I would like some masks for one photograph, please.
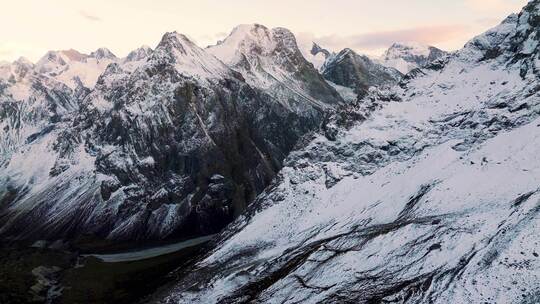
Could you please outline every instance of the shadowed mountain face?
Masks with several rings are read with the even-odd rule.
[[[236,217],[269,183],[282,166],[282,161],[304,134],[318,128],[325,114],[344,101],[300,55],[291,33],[283,29],[273,31],[272,48],[252,54],[254,58],[280,68],[280,75],[272,74],[269,86],[252,81],[250,77],[266,77],[270,74],[259,67],[250,71],[226,65],[208,52],[198,47],[181,34],[167,33],[154,51],[144,47],[135,51],[125,59],[119,59],[103,48],[87,56],[67,56],[65,52],[50,54],[40,62],[40,71],[29,64],[16,63],[9,67],[9,77],[3,84],[0,121],[8,136],[2,138],[2,151],[0,181],[0,233],[4,238],[27,239],[72,239],[88,234],[102,238],[128,240],[156,239],[206,234],[217,232]],[[69,78],[68,86],[63,84],[60,75],[80,64],[91,64],[93,59],[112,61],[90,88]]]
[[[473,39],[460,51],[407,75],[398,85],[388,90],[373,90],[360,102],[333,116],[326,125],[336,130],[330,138],[324,133],[317,135],[304,147],[291,153],[274,183],[261,194],[244,214],[226,229],[216,241],[215,249],[191,268],[187,269],[174,287],[156,296],[158,303],[481,303],[535,303],[539,301],[540,258],[538,229],[540,225],[539,159],[540,89],[538,84],[540,1],[531,1],[519,15],[511,15],[499,26]]]
[[[324,77],[329,81],[340,86],[352,89],[360,98],[367,94],[370,87],[386,87],[394,85],[400,80],[403,75],[395,69],[386,67],[376,62],[364,55],[360,55],[349,49],[345,49],[337,54],[329,56],[321,69]]]

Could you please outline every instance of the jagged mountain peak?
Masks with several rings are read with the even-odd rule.
[[[246,57],[250,60],[250,58],[254,58],[259,56],[268,57],[278,52],[286,56],[291,56],[301,55],[297,45],[296,39],[293,33],[289,30],[282,27],[278,27],[271,29],[263,25],[257,24],[245,24],[237,26],[233,29],[230,35],[216,45],[208,47],[207,50],[224,62],[232,65],[237,64]]]
[[[325,58],[328,58],[331,54],[328,50],[322,47],[318,44],[316,42],[312,42],[312,47],[310,51],[310,54],[315,56],[321,53],[323,54]]]
[[[88,56],[87,54],[84,54],[76,50],[71,48],[72,49],[58,51],[69,59],[75,61],[81,61],[85,60]]]
[[[301,64],[305,61],[298,47],[295,36],[290,30],[280,27],[270,29],[265,26],[258,24],[244,24],[234,28],[229,36],[214,46],[207,47],[207,51],[226,63],[232,66],[239,65],[257,65],[262,64],[259,59],[264,58],[279,66],[290,66],[292,64]]]
[[[100,48],[88,55],[73,49],[53,51],[48,51],[36,64],[36,72],[52,77],[61,82],[74,89],[81,85],[87,88],[92,88],[95,84],[99,76],[105,69],[108,64],[119,60],[111,51],[105,48]]]
[[[270,29],[263,25],[255,23],[251,24],[241,24],[235,27],[231,32],[231,33],[228,38],[232,36],[239,36],[244,37],[248,36],[255,37],[259,37],[268,35],[270,31]]]
[[[15,74],[21,77],[23,77],[33,69],[34,69],[35,65],[28,59],[24,57],[20,57],[15,61],[13,62],[14,70]]]
[[[172,48],[176,49],[181,50],[185,48],[198,48],[186,35],[173,31],[171,32],[168,32],[164,34],[156,49],[161,48]]]
[[[423,55],[425,56],[429,55],[429,50],[432,46],[427,45],[427,44],[416,42],[394,42],[386,51],[385,53],[388,54],[397,51],[407,51],[407,52],[419,55]]]
[[[330,56],[321,68],[322,75],[329,81],[339,86],[351,89],[360,97],[364,96],[368,91],[370,87],[390,86],[396,83],[401,79],[402,75],[399,71],[393,68],[387,67],[373,60],[366,55],[360,54],[349,48],[345,48],[338,53]]]
[[[146,45],[144,45],[130,52],[127,56],[125,60],[129,62],[134,61],[138,61],[148,57],[152,54],[153,50],[152,48]]]
[[[35,64],[39,67],[42,67],[50,63],[61,65],[65,65],[72,61],[77,61],[82,62],[88,58],[89,56],[78,51],[73,49],[69,49],[67,50],[49,51]]]
[[[258,53],[269,52],[275,48],[275,42],[271,30],[264,26],[259,24],[243,24],[235,27],[227,37],[214,46],[210,46],[207,50],[224,62],[228,64],[234,64],[241,60],[241,55],[248,55],[253,52]]]
[[[7,80],[11,79],[12,82],[19,80],[25,77],[30,74],[33,70],[35,66],[31,61],[24,57],[21,57],[16,60],[12,62],[4,62],[0,63],[0,79]]]
[[[116,55],[113,54],[109,49],[105,48],[101,47],[103,48],[99,48],[95,51],[90,54],[90,56],[99,60],[104,59],[117,59]]]
[[[231,78],[235,78],[236,76],[229,67],[212,55],[208,53],[193,42],[185,35],[175,32],[169,32],[164,34],[160,42],[150,57],[151,62],[159,64],[174,64],[177,71],[188,77],[194,77],[203,80],[208,80],[226,77]]]
[[[304,57],[299,49],[296,39],[293,33],[287,29],[279,27],[271,29],[259,24],[249,24],[235,27],[229,36],[215,46],[208,47],[207,51],[242,74],[244,78],[250,85],[267,90],[279,102],[288,107],[298,108],[294,111],[308,111],[304,108],[306,100],[317,108],[325,108],[329,104],[336,104],[342,102],[337,92],[327,84],[314,67]]]
[[[25,57],[20,57],[12,63],[15,65],[29,67],[33,67],[34,65],[30,60]]]

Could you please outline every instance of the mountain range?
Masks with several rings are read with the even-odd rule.
[[[203,50],[180,33],[166,33],[155,49],[145,46],[131,52],[124,58],[118,58],[109,49],[101,48],[88,55],[74,50],[50,51],[35,64],[23,59],[1,66],[0,126],[7,134],[0,139],[0,164],[4,169],[0,174],[0,220],[0,235],[10,239],[31,240],[77,239],[83,236],[117,240],[137,240],[195,236],[218,232],[242,212],[251,201],[268,186],[282,166],[282,162],[303,138],[319,128],[332,112],[363,97],[371,88],[395,85],[404,75],[348,48],[336,54],[329,53],[322,68],[318,69],[303,56],[292,33],[284,28],[270,29],[258,24],[236,26],[227,38]]]
[[[498,26],[472,39],[463,49],[414,70],[389,89],[372,90],[358,102],[332,115],[323,130],[314,135],[309,143],[288,156],[275,182],[260,195],[248,209],[216,239],[213,250],[184,273],[174,286],[156,298],[159,303],[535,303],[540,300],[539,280],[540,268],[538,228],[540,224],[539,156],[540,58],[540,0],[529,3],[519,14],[511,15]]]
[[[223,41],[203,49],[181,33],[167,32],[155,48],[143,46],[121,59],[103,47],[88,55],[72,50],[49,52],[35,64],[24,59],[0,65],[0,228],[1,240],[32,242],[38,241],[75,243],[85,239],[132,242],[194,237],[218,233],[205,255],[188,266],[172,285],[157,292],[150,301],[161,303],[493,303],[535,303],[540,301],[539,215],[540,181],[538,133],[540,106],[540,0],[533,0],[518,14],[511,15],[498,26],[470,40],[462,49],[451,53],[415,43],[394,43],[381,58],[371,58],[348,48],[334,53],[315,43],[309,54],[299,48],[294,35],[285,28],[268,28],[260,24],[238,25]]]

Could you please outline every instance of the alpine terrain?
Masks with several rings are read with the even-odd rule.
[[[286,28],[269,28],[259,24],[239,25],[215,45],[202,48],[184,34],[168,31],[154,47],[143,46],[120,58],[104,47],[88,54],[73,49],[50,51],[34,63],[24,58],[0,64],[0,303],[530,303],[540,303],[540,30],[540,0],[531,0],[519,14],[510,15],[501,24],[469,41],[461,50],[450,52],[413,42],[393,44],[381,58],[371,58],[348,47],[334,53],[315,43],[310,51],[300,50],[295,35]]]
[[[73,50],[49,52],[35,65],[22,59],[3,66],[0,102],[0,126],[5,133],[0,139],[0,235],[9,239],[32,240],[70,240],[85,235],[112,240],[158,239],[215,233],[235,218],[269,183],[282,166],[282,162],[303,135],[318,128],[328,112],[345,103],[343,99],[300,54],[294,36],[286,29],[267,29],[259,25],[239,26],[222,44],[206,50],[199,48],[185,36],[174,32],[165,34],[156,49],[142,47],[121,60],[104,48],[86,56]]]
[[[234,223],[216,239],[215,248],[191,269],[187,269],[174,287],[160,296],[156,301],[166,303],[501,303],[538,303],[540,299],[540,238],[537,233],[540,225],[539,159],[540,91],[540,1],[536,0],[529,3],[519,15],[511,15],[497,27],[473,39],[461,50],[410,73],[396,86],[388,90],[370,90],[366,97],[335,115],[327,123],[325,129],[336,131],[330,136],[324,132],[313,135],[309,144],[289,155],[277,178]]]

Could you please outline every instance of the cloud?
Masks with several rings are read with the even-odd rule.
[[[460,25],[449,25],[445,26],[422,27],[391,31],[379,31],[347,36],[333,35],[323,36],[317,37],[310,33],[301,33],[297,35],[299,41],[298,43],[300,47],[309,47],[312,41],[316,42],[326,48],[336,51],[345,48],[350,48],[358,50],[377,50],[388,47],[395,42],[416,42],[433,45],[450,41],[460,38],[468,33],[466,26]]]
[[[79,14],[86,19],[90,21],[97,22],[103,20],[99,17],[82,10],[78,12],[80,13]]]

